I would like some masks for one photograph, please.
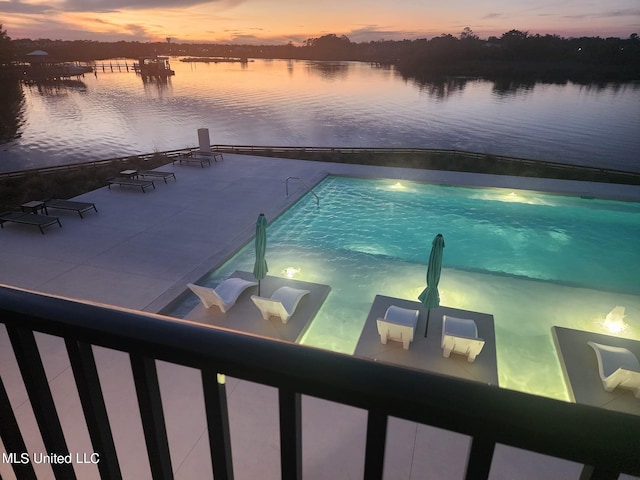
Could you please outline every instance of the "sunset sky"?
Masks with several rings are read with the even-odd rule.
[[[0,0],[0,22],[11,38],[117,41],[165,41],[168,36],[175,42],[199,42],[263,44],[300,43],[307,39],[330,33],[347,36],[354,42],[377,40],[428,38],[445,33],[457,35],[468,25],[481,39],[493,35],[499,36],[512,29],[527,31],[531,34],[555,34],[565,37],[592,36],[628,38],[631,33],[640,33],[640,0],[393,0],[91,0]]]

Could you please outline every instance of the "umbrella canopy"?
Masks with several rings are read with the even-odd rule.
[[[258,281],[258,295],[260,295],[260,281],[266,276],[268,269],[265,258],[267,238],[266,233],[267,222],[263,213],[261,213],[258,218],[256,224],[255,246],[256,258],[253,272],[254,276]]]
[[[439,307],[440,301],[438,287],[441,273],[444,244],[444,239],[442,234],[437,234],[432,243],[432,247],[429,259],[426,278],[427,285],[418,298],[428,309]]]

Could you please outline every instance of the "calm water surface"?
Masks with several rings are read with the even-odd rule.
[[[533,85],[501,84],[480,80],[453,79],[445,82],[421,85],[401,78],[394,70],[373,67],[366,63],[259,60],[243,65],[236,63],[184,63],[175,58],[171,63],[177,74],[166,82],[145,82],[133,73],[97,72],[79,80],[49,85],[24,85],[2,96],[7,111],[16,112],[3,121],[0,143],[0,172],[197,146],[197,128],[209,127],[212,143],[223,144],[449,148],[625,169],[640,170],[640,83],[598,86],[537,84]]]

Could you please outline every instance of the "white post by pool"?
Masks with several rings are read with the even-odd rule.
[[[198,128],[199,149],[199,153],[206,154],[211,154],[211,146],[209,134],[209,128]]]

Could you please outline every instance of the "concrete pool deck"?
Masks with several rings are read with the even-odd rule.
[[[0,283],[65,296],[156,313],[185,290],[186,283],[198,281],[202,276],[225,261],[254,235],[257,215],[262,212],[270,222],[307,192],[300,181],[290,181],[290,197],[285,197],[285,178],[298,177],[311,186],[329,174],[413,180],[440,184],[497,187],[635,201],[640,201],[640,187],[565,181],[314,162],[226,154],[224,159],[209,166],[167,165],[161,169],[176,173],[176,182],[155,182],[157,189],[101,188],[73,199],[97,204],[98,213],[90,212],[82,219],[74,212],[56,211],[63,227],[47,229],[43,235],[29,225],[7,224],[0,232]],[[305,479],[361,478],[366,418],[364,412],[307,397],[303,400],[305,437],[304,448]],[[229,378],[228,387],[233,442],[243,447],[233,449],[237,479],[276,478],[279,471],[277,427],[277,396],[275,390]],[[189,369],[159,362],[158,368],[166,413],[173,467],[178,479],[211,478],[198,374]],[[466,437],[394,419],[389,430],[386,469],[389,478],[417,479],[430,470],[439,478],[460,478],[469,441]],[[151,478],[138,416],[132,379],[120,373],[129,369],[126,355],[96,348],[96,356],[125,478]],[[85,451],[89,436],[77,414],[80,409],[68,362],[62,341],[40,334],[37,338],[71,451]],[[499,446],[495,454],[492,478],[579,478],[580,465]],[[38,432],[4,329],[0,327],[0,370],[20,424],[27,431]],[[26,442],[33,451],[43,451],[36,432]],[[80,478],[97,478],[97,470],[88,464]],[[1,478],[14,478],[7,465],[0,464]],[[49,478],[50,468],[44,464],[38,478]],[[269,410],[273,415],[255,414]]]

